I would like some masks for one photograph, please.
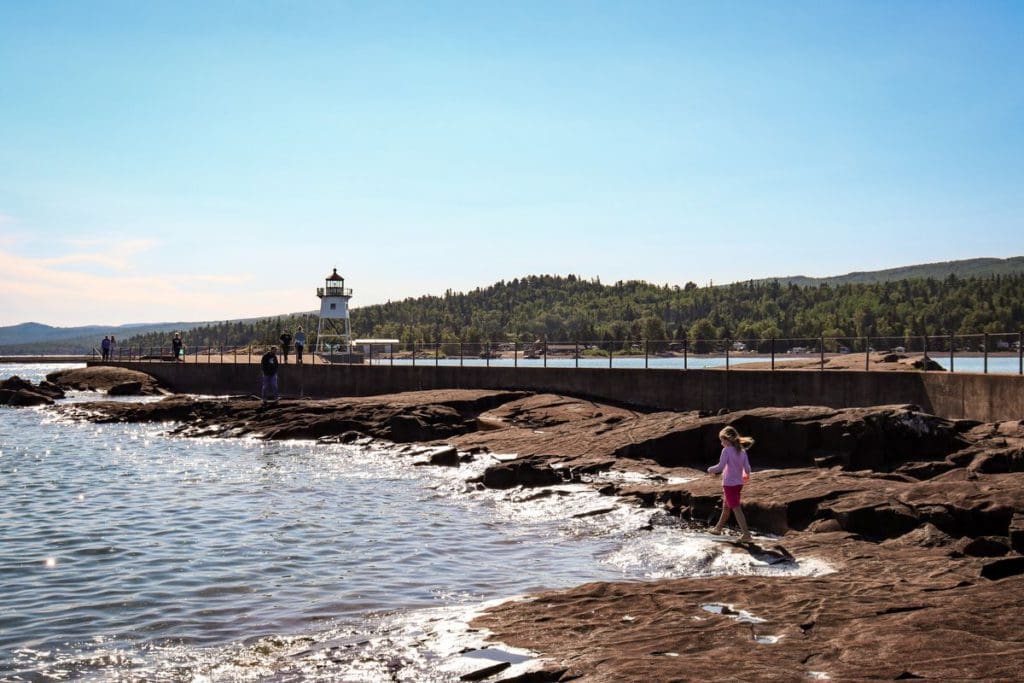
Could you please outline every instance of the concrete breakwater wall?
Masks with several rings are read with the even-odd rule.
[[[475,367],[336,365],[324,366],[281,365],[279,375],[282,396],[316,398],[375,395],[429,389],[518,389],[571,395],[659,410],[733,410],[772,406],[819,405],[840,408],[913,402],[925,411],[948,418],[968,418],[987,422],[1024,419],[1024,376],[934,372],[835,371],[701,370]],[[120,363],[116,364],[153,375],[178,392],[217,395],[260,393],[259,365],[227,363],[192,364],[176,363]]]

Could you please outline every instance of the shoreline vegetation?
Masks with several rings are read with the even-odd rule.
[[[647,340],[652,346],[704,342],[711,348],[735,340],[764,346],[772,339],[801,346],[814,345],[818,339],[836,340],[856,351],[856,342],[870,337],[875,348],[921,350],[914,345],[925,336],[943,346],[953,335],[958,348],[977,350],[985,332],[1015,342],[1024,323],[1024,273],[1018,272],[982,277],[963,277],[947,272],[934,278],[925,270],[920,278],[875,282],[817,283],[808,287],[776,280],[701,287],[691,281],[683,286],[657,285],[637,280],[607,284],[574,276],[527,276],[462,293],[449,291],[442,296],[424,296],[351,309],[352,338],[398,339],[404,348],[419,345],[531,344],[538,339],[569,346],[576,340],[620,351]],[[317,328],[318,315],[309,311],[250,320],[211,323],[183,330],[187,348],[276,343],[283,331],[302,327],[310,333]],[[169,343],[169,333],[155,332],[123,339],[120,343],[154,349]],[[310,334],[309,349],[316,345],[315,335]]]
[[[101,422],[173,422],[170,433],[181,437],[299,439],[349,443],[369,437],[407,446],[401,451],[427,458],[422,464],[453,467],[486,454],[505,454],[474,483],[478,487],[546,489],[594,473],[630,474],[602,485],[599,493],[648,508],[682,530],[702,534],[720,504],[720,481],[703,473],[718,455],[717,432],[729,423],[757,440],[750,457],[755,469],[743,505],[755,538],[754,544],[729,546],[735,553],[779,553],[825,561],[837,570],[830,575],[807,577],[736,576],[593,583],[505,602],[484,612],[471,625],[488,629],[495,641],[537,652],[542,659],[530,681],[611,680],[864,679],[868,678],[1015,679],[1024,663],[1024,421],[984,423],[931,416],[912,406],[835,409],[820,407],[762,408],[709,416],[690,412],[644,412],[564,396],[517,391],[447,390],[325,400],[285,400],[266,406],[254,397],[201,398],[177,395],[146,403],[103,401],[59,405],[52,408],[69,418]],[[58,386],[82,381],[73,370],[49,377]],[[86,368],[101,373],[119,368]]]

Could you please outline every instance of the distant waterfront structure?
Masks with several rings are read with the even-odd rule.
[[[336,350],[338,345],[343,346],[343,351],[347,353],[351,351],[351,338],[349,312],[349,301],[352,296],[352,290],[345,288],[344,278],[338,274],[337,268],[334,268],[332,274],[326,278],[324,287],[317,288],[317,295],[321,301],[316,347],[317,352]]]

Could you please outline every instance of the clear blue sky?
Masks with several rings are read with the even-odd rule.
[[[352,306],[471,288],[525,275],[546,273],[682,284],[800,274],[818,276],[952,259],[1024,255],[1024,3],[1012,2],[408,2],[75,2],[0,3],[0,326],[32,320],[58,325],[239,318],[316,308],[315,289],[335,265],[355,290]]]

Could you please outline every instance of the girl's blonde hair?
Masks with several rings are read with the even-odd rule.
[[[744,450],[748,450],[753,446],[755,442],[753,438],[740,435],[734,427],[727,426],[719,432],[719,437],[729,442],[733,447]]]

